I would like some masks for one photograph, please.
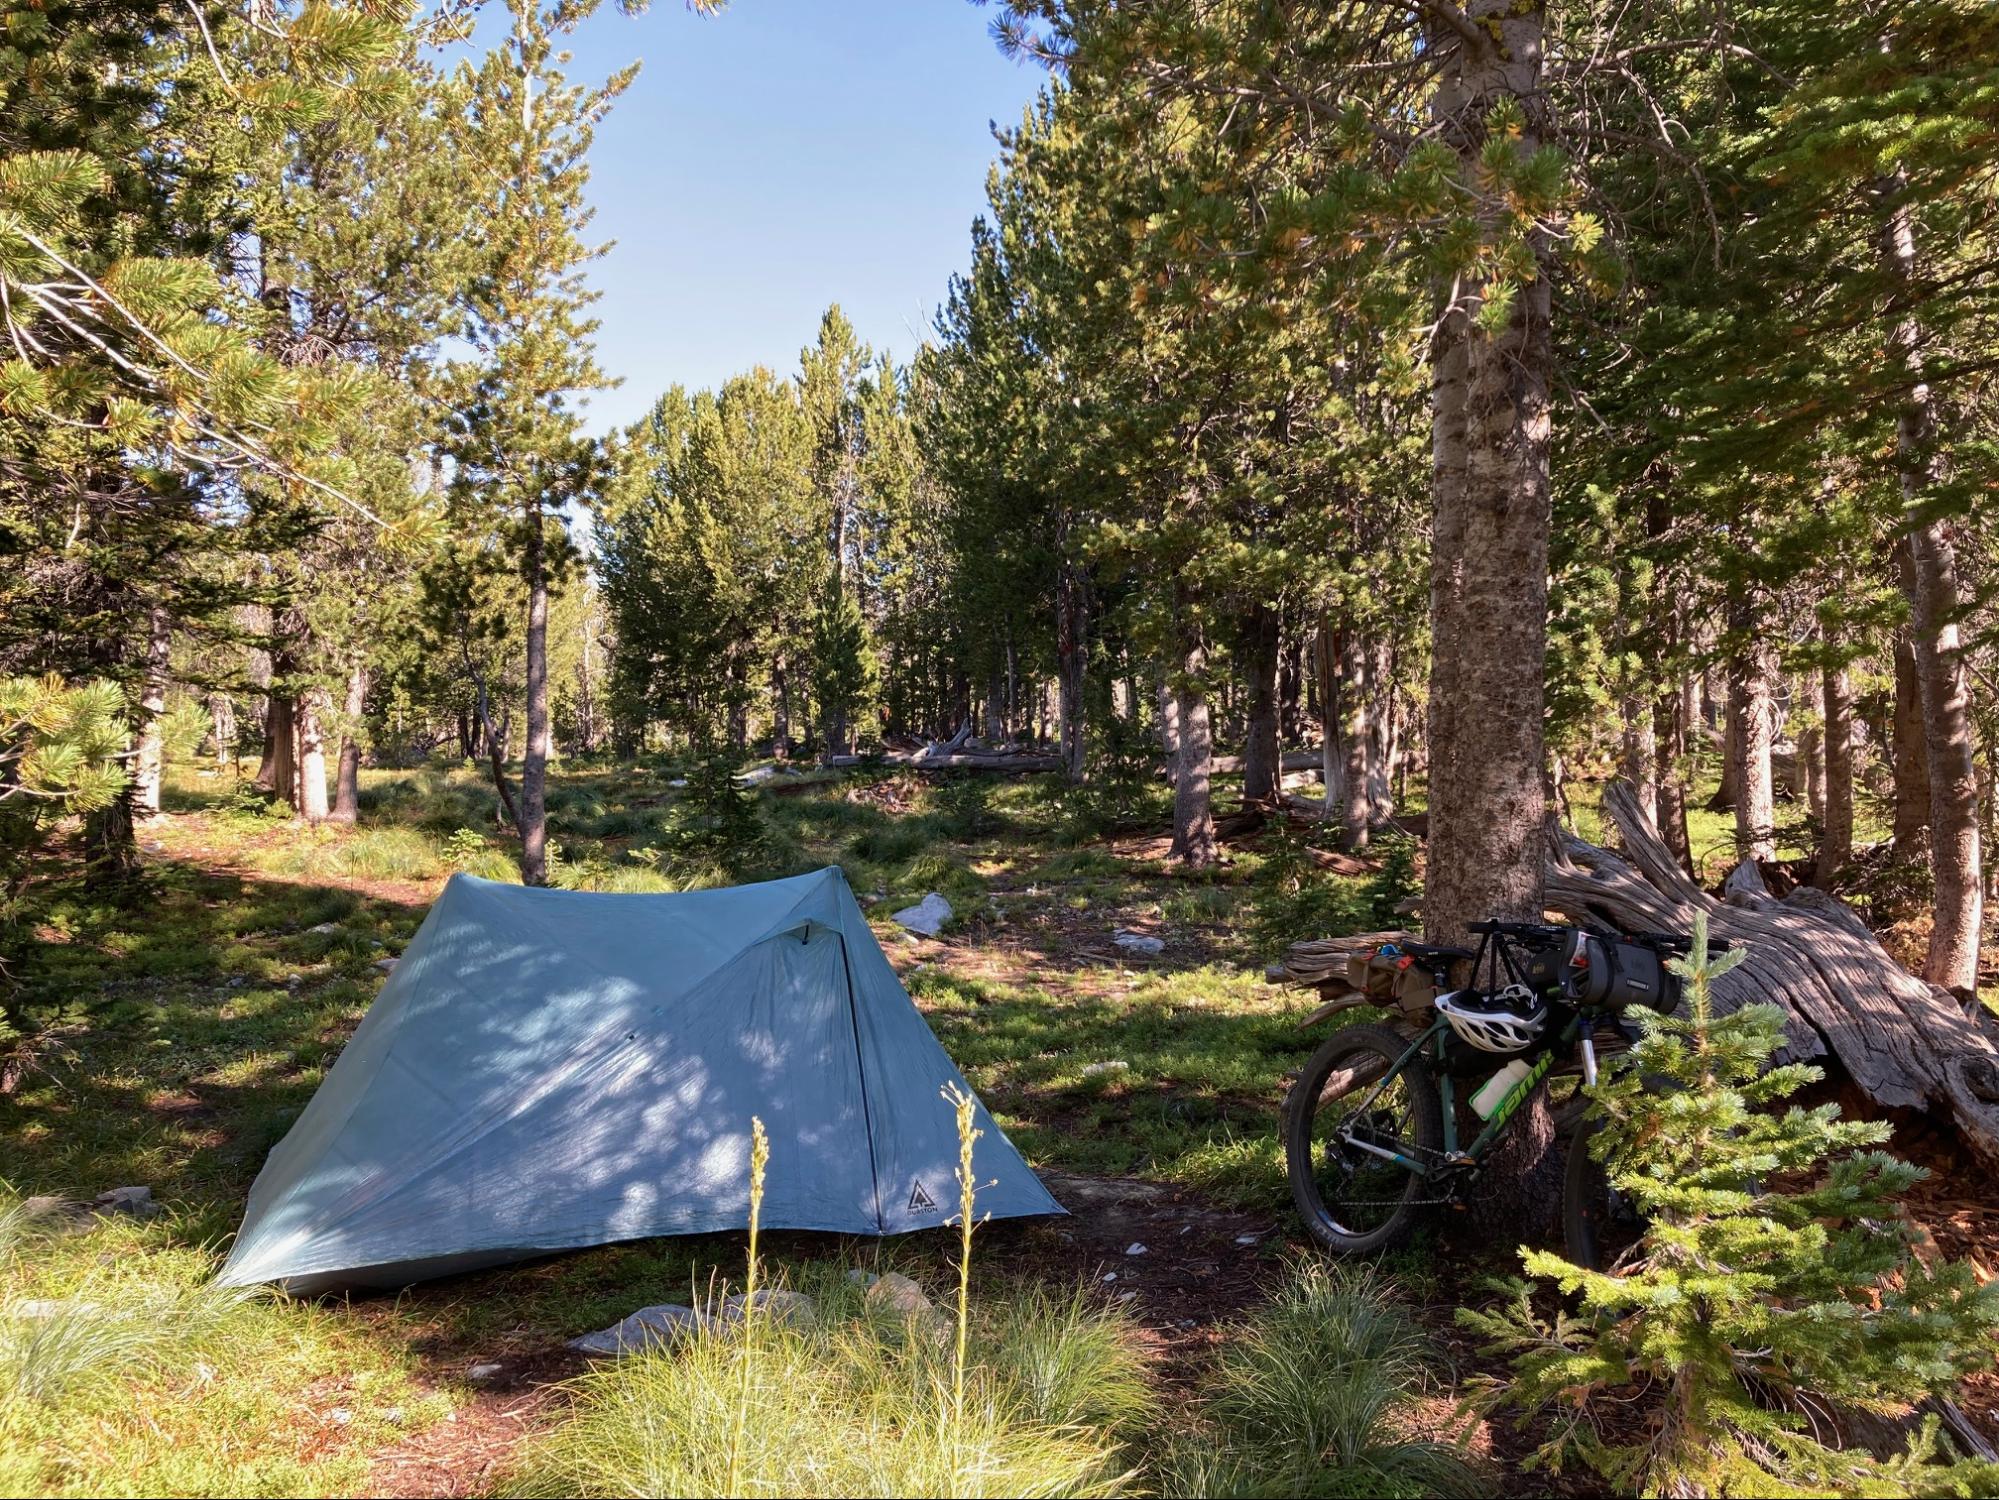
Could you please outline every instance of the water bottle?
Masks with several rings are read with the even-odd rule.
[[[1483,1120],[1489,1120],[1514,1088],[1530,1075],[1531,1069],[1525,1061],[1516,1058],[1494,1075],[1473,1094],[1469,1102],[1474,1112]]]

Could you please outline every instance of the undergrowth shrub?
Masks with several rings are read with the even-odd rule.
[[[1993,1364],[1999,1282],[1980,1287],[1964,1264],[1925,1264],[1912,1255],[1912,1231],[1893,1201],[1926,1173],[1872,1148],[1890,1135],[1886,1123],[1841,1120],[1836,1104],[1805,1108],[1782,1101],[1823,1074],[1812,1065],[1767,1066],[1783,1042],[1783,1011],[1763,1004],[1715,1015],[1710,984],[1744,958],[1742,950],[1709,956],[1704,916],[1696,916],[1692,955],[1672,964],[1689,981],[1687,1017],[1635,1012],[1644,1035],[1593,1092],[1592,1110],[1604,1121],[1593,1144],[1611,1180],[1648,1221],[1638,1245],[1607,1272],[1589,1271],[1547,1251],[1522,1252],[1528,1272],[1549,1278],[1574,1305],[1541,1312],[1532,1282],[1513,1282],[1510,1302],[1495,1311],[1464,1310],[1459,1319],[1513,1359],[1513,1378],[1490,1397],[1530,1413],[1552,1408],[1560,1418],[1535,1457],[1552,1468],[1578,1458],[1618,1488],[1684,1495],[1871,1495],[1991,1493],[1999,1467],[1944,1464],[1931,1418],[1904,1454],[1886,1461],[1838,1443],[1835,1427],[1818,1419],[1836,1406],[1890,1414]]]
[[[1269,1304],[1257,1312],[1227,1344],[1201,1398],[1198,1426],[1170,1446],[1161,1461],[1160,1487],[1165,1494],[1246,1497],[1324,1495],[1400,1498],[1472,1495],[1486,1489],[1461,1444],[1421,1434],[1410,1410],[1412,1397],[1430,1376],[1431,1346],[1389,1283],[1369,1267],[1302,1265]]]

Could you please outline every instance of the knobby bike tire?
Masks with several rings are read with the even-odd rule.
[[[1283,1135],[1288,1174],[1296,1207],[1314,1239],[1331,1251],[1361,1255],[1404,1245],[1423,1216],[1421,1200],[1433,1191],[1425,1177],[1405,1171],[1399,1204],[1384,1223],[1366,1232],[1354,1232],[1342,1223],[1337,1202],[1327,1203],[1316,1172],[1318,1164],[1313,1128],[1322,1092],[1336,1069],[1368,1054],[1378,1055],[1391,1065],[1409,1048],[1412,1038],[1384,1025],[1358,1025],[1340,1029],[1316,1050],[1286,1096],[1283,1112]],[[1409,1095],[1411,1144],[1432,1159],[1440,1155],[1444,1144],[1441,1103],[1434,1079],[1420,1056],[1411,1060],[1398,1075]],[[1372,1081],[1357,1088],[1373,1088]]]

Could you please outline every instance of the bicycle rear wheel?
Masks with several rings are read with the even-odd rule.
[[[1297,1209],[1315,1240],[1340,1253],[1364,1253],[1395,1247],[1407,1241],[1427,1201],[1437,1195],[1433,1183],[1410,1163],[1435,1163],[1441,1153],[1443,1137],[1441,1103],[1433,1077],[1420,1058],[1413,1058],[1397,1072],[1394,1066],[1410,1046],[1410,1038],[1386,1026],[1364,1025],[1341,1029],[1317,1050],[1285,1098],[1283,1131],[1289,1177]]]

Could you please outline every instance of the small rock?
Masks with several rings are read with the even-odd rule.
[[[672,778],[668,783],[669,787],[677,789],[682,789],[687,787],[689,783],[687,778]]]
[[[376,961],[373,966],[385,974],[392,974],[398,964],[399,959],[395,957],[386,957]]]
[[[933,1304],[918,1284],[906,1276],[891,1272],[868,1283],[864,1301],[870,1310],[893,1312],[904,1317],[918,1316],[934,1310]]]
[[[329,921],[315,925],[307,930],[310,934],[327,935],[340,931],[338,923]]]
[[[480,1362],[470,1366],[467,1371],[467,1378],[474,1381],[484,1381],[490,1379],[499,1373],[503,1367],[499,1362]]]
[[[1128,1246],[1124,1253],[1128,1256],[1140,1256],[1147,1253],[1147,1248],[1143,1243],[1135,1242]]]
[[[112,1189],[97,1196],[93,1205],[94,1211],[103,1214],[127,1214],[141,1218],[153,1218],[164,1212],[163,1206],[154,1201],[150,1186],[127,1186]]]
[[[1108,1283],[1115,1282],[1118,1278],[1117,1272],[1107,1272],[1101,1278],[1103,1282]]]
[[[667,1347],[700,1331],[704,1320],[693,1309],[682,1305],[658,1305],[642,1309],[610,1327],[569,1341],[569,1347],[593,1355],[620,1356],[654,1346]]]
[[[796,1327],[808,1326],[816,1319],[817,1309],[815,1300],[809,1295],[785,1289],[761,1289],[754,1294],[756,1310],[760,1316]],[[747,1299],[742,1293],[725,1298],[720,1316],[725,1322],[736,1323],[742,1322]]]
[[[349,1424],[353,1418],[350,1410],[336,1407],[329,1410],[327,1414],[328,1419],[334,1426],[344,1426]]]
[[[1126,1060],[1114,1059],[1087,1064],[1081,1071],[1083,1076],[1090,1077],[1129,1071],[1130,1065]]]
[[[1115,945],[1130,952],[1146,955],[1156,955],[1164,951],[1165,943],[1162,939],[1126,930],[1119,930],[1112,939]]]
[[[227,987],[232,988],[240,988],[247,982],[244,976],[239,975],[230,978],[227,982]]]
[[[1235,1241],[1238,1245],[1253,1246],[1259,1243],[1261,1236],[1253,1234],[1244,1234],[1236,1237]]]
[[[87,1302],[72,1302],[54,1299],[26,1299],[9,1304],[5,1310],[5,1315],[27,1321],[48,1321],[70,1314],[88,1314],[97,1310],[98,1304]]]
[[[953,915],[953,907],[940,893],[930,892],[918,905],[893,913],[893,919],[904,928],[931,937],[937,937]]]
[[[768,765],[763,765],[741,774],[735,779],[745,785],[757,785],[770,780],[778,774],[775,767]]]
[[[391,1406],[382,1410],[380,1416],[386,1424],[398,1426],[403,1425],[406,1419],[406,1413],[404,1408],[400,1406]]]

